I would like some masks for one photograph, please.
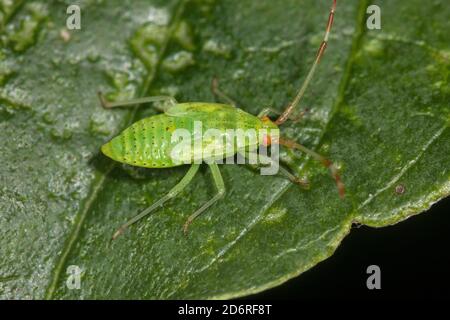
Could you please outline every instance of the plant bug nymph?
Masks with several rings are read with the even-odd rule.
[[[172,97],[166,96],[157,96],[140,98],[124,102],[107,102],[99,92],[100,101],[103,107],[108,108],[131,106],[150,102],[165,101],[170,105],[163,109],[163,113],[140,120],[136,122],[110,141],[101,147],[101,151],[107,156],[114,160],[134,166],[150,168],[168,168],[183,164],[175,161],[168,155],[171,147],[170,133],[177,128],[192,130],[194,121],[201,121],[204,126],[222,131],[226,134],[227,129],[276,129],[286,121],[301,102],[307,88],[326,49],[333,22],[336,6],[336,0],[333,0],[324,37],[321,43],[314,61],[301,87],[293,100],[276,120],[272,121],[268,116],[272,110],[268,109],[262,110],[256,117],[236,107],[232,100],[218,89],[216,80],[213,80],[213,92],[218,96],[227,101],[227,104],[197,102],[179,103]],[[164,196],[120,227],[113,235],[113,240],[124,232],[126,228],[138,221],[181,192],[191,181],[198,171],[200,164],[193,161],[189,170],[179,183]],[[268,136],[261,142],[267,146],[276,144],[289,148],[299,150],[307,154],[329,169],[335,181],[340,196],[344,197],[344,185],[340,178],[339,171],[331,161],[296,142],[280,137],[274,139]],[[225,186],[217,163],[208,161],[218,193],[188,217],[183,229],[186,234],[192,221],[217,201],[225,195]],[[295,183],[304,184],[305,182],[293,175],[287,170],[280,168],[280,172]],[[241,156],[248,156],[244,151]],[[240,153],[239,148],[235,153]]]

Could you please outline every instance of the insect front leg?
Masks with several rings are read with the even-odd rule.
[[[181,181],[164,196],[154,203],[149,207],[134,217],[119,228],[114,234],[112,238],[114,240],[125,231],[128,227],[152,212],[154,210],[165,203],[168,200],[174,197],[184,189],[191,181],[197,172],[199,168],[200,164],[193,164],[188,171]]]
[[[340,197],[343,198],[345,194],[345,188],[344,184],[341,179],[340,175],[339,170],[330,160],[310,149],[309,149],[302,145],[291,140],[280,138],[278,139],[278,143],[291,149],[296,149],[301,151],[305,153],[322,164],[322,165],[330,170],[331,175],[335,181],[338,191]]]
[[[225,187],[218,165],[215,163],[210,163],[209,166],[211,170],[214,181],[218,191],[218,193],[190,216],[188,218],[183,228],[184,233],[187,234],[188,228],[192,221],[212,205],[225,195]]]
[[[169,96],[156,96],[144,97],[130,100],[126,101],[112,102],[107,101],[102,93],[98,91],[98,96],[100,101],[103,108],[108,109],[118,107],[130,107],[135,106],[141,104],[153,102],[165,101],[169,102],[169,106],[163,108],[153,105],[154,108],[164,113],[168,108],[177,104],[176,98]]]
[[[279,171],[280,175],[284,176],[292,182],[300,185],[305,188],[309,188],[309,184],[307,180],[297,177],[281,166],[279,166]],[[270,157],[260,154],[254,154],[254,158],[258,159],[259,163],[258,164],[254,164],[246,163],[246,166],[247,165],[254,170],[258,170],[259,169],[265,165],[269,166],[270,165],[275,165],[274,160]],[[248,153],[243,152],[239,152],[239,154],[247,159],[250,159],[250,154]]]

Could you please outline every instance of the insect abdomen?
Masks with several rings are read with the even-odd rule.
[[[102,152],[114,160],[136,166],[155,168],[171,167],[177,165],[170,158],[168,150],[170,146],[171,138],[171,133],[175,130],[177,123],[176,118],[171,117],[161,114],[138,121],[126,129],[118,136],[113,139],[102,147]]]

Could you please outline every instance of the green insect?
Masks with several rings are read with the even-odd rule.
[[[113,235],[113,239],[117,238],[128,227],[144,217],[180,193],[191,181],[200,167],[198,160],[208,162],[218,193],[188,217],[183,229],[185,233],[192,221],[225,195],[225,186],[217,163],[208,159],[202,159],[203,153],[196,154],[195,152],[185,155],[184,161],[175,160],[172,155],[173,147],[172,133],[179,128],[193,134],[194,122],[199,120],[205,129],[212,128],[221,132],[226,136],[231,129],[275,130],[289,118],[294,110],[300,103],[305,92],[325,51],[333,22],[337,0],[333,0],[327,24],[325,35],[312,66],[295,98],[274,122],[268,116],[270,109],[265,109],[257,116],[252,115],[236,107],[232,100],[218,89],[217,81],[213,80],[213,92],[218,96],[227,101],[227,104],[193,102],[189,103],[178,103],[173,97],[163,96],[146,97],[124,102],[118,102],[110,103],[99,93],[100,100],[104,108],[120,107],[160,101],[168,102],[168,106],[163,109],[163,113],[140,120],[124,130],[121,134],[102,146],[101,151],[107,156],[114,160],[134,166],[149,168],[167,168],[181,165],[187,162],[191,163],[191,167],[181,181],[159,200],[120,227]],[[235,152],[248,158],[248,154],[240,151],[246,149],[256,150],[259,145],[280,145],[302,151],[319,161],[330,170],[332,175],[336,182],[340,197],[344,197],[344,186],[340,178],[337,168],[327,159],[313,151],[295,142],[268,134],[263,139],[252,145],[233,143],[236,147]],[[303,184],[307,183],[280,167],[280,173],[296,183]],[[218,149],[215,154],[224,157],[226,150]],[[272,161],[267,156],[265,163]]]

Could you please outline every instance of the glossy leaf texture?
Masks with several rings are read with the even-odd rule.
[[[278,176],[262,176],[240,165],[221,165],[227,191],[226,197],[193,223],[188,238],[181,233],[185,218],[215,193],[212,178],[205,166],[179,197],[129,230],[124,236],[111,243],[111,235],[118,226],[169,191],[185,173],[188,167],[159,170],[143,170],[117,164],[98,153],[101,145],[136,120],[156,113],[152,108],[105,110],[100,107],[95,93],[100,90],[116,101],[147,95],[172,94],[180,101],[216,101],[210,90],[211,78],[219,77],[221,89],[233,97],[241,108],[254,114],[268,106],[281,110],[291,100],[312,62],[323,35],[331,0],[244,0],[28,1],[0,1],[0,104],[0,226],[0,297],[7,298],[89,299],[94,298],[178,299],[185,298],[232,298],[262,291],[295,277],[331,255],[355,222],[377,227],[393,224],[423,211],[450,193],[449,20],[449,8],[445,1],[433,0],[424,5],[422,1],[338,1],[335,24],[328,48],[302,106],[309,110],[300,122],[288,122],[281,131],[284,136],[294,139],[334,160],[341,170],[347,189],[346,199],[340,200],[328,172],[317,163],[297,153],[283,152],[283,163],[295,173],[308,178],[312,186],[307,191]],[[81,30],[66,29],[66,8],[77,3],[81,10]],[[368,30],[366,24],[368,4],[377,4],[381,9],[381,30]],[[81,272],[80,289],[68,286],[73,279],[69,266],[77,266]]]

